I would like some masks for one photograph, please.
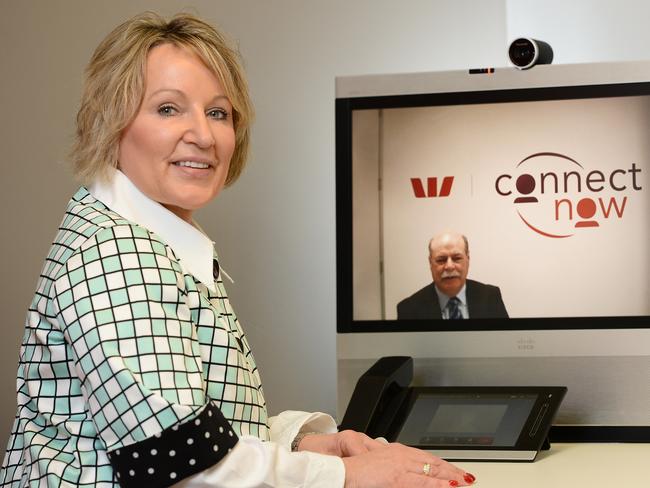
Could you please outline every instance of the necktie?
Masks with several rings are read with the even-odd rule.
[[[459,306],[460,302],[457,297],[452,297],[447,304],[448,315],[448,319],[453,320],[463,319],[463,317]]]

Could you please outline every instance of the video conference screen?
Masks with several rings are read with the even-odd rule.
[[[364,326],[403,330],[449,330],[444,320],[403,320],[397,314],[397,304],[432,284],[428,245],[431,238],[448,230],[467,236],[469,251],[467,279],[497,287],[509,318],[497,319],[474,312],[460,330],[538,328],[646,327],[650,309],[650,218],[650,84],[645,84],[555,88],[338,100],[337,105],[337,169],[339,288],[339,319],[343,330],[363,331]]]

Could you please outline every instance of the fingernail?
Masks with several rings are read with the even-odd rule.
[[[464,476],[464,480],[468,483],[470,484],[474,483],[476,479],[475,476],[470,473],[466,473]]]
[[[450,480],[449,483],[450,486],[453,487],[458,487],[459,485],[458,481],[454,480]]]

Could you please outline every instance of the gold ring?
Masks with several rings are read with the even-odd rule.
[[[422,470],[424,475],[427,476],[429,476],[431,469],[431,464],[429,463],[425,463]]]

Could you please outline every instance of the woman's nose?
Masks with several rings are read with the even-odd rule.
[[[185,132],[184,137],[185,142],[191,143],[203,148],[208,148],[212,146],[216,143],[215,139],[210,127],[209,121],[206,115],[202,113],[192,115],[189,119],[188,125]]]

